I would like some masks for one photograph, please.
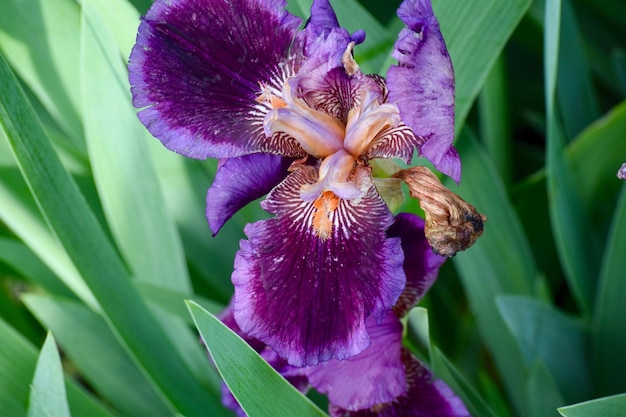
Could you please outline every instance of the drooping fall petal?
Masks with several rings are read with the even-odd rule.
[[[331,404],[349,410],[357,410],[371,407],[377,404],[390,402],[407,390],[404,365],[401,360],[401,349],[402,325],[393,312],[389,311],[381,323],[377,323],[373,318],[368,318],[366,322],[368,332],[372,341],[369,347],[359,354],[349,359],[340,361],[335,359],[306,369],[306,373],[312,386],[316,388],[319,392],[327,394]]]
[[[243,332],[268,344],[293,366],[313,365],[332,358],[345,359],[362,352],[371,343],[364,323],[368,316],[380,317],[394,305],[404,286],[403,256],[399,239],[386,237],[385,231],[394,219],[373,187],[360,201],[335,199],[325,193],[320,201],[302,201],[299,191],[302,185],[314,183],[317,179],[317,169],[305,166],[292,173],[270,193],[263,206],[277,217],[248,225],[245,230],[249,240],[241,242],[241,248],[236,257],[232,280],[235,287],[235,317]]]
[[[464,404],[443,381],[436,379],[428,369],[407,350],[402,348],[402,360],[404,364],[408,389],[405,393],[397,397],[393,402],[378,404],[370,408],[357,411],[350,411],[331,405],[331,417],[456,417],[471,417]]]

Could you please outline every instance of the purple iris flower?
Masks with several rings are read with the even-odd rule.
[[[340,26],[328,0],[314,0],[307,26],[300,30],[301,21],[284,10],[285,0],[156,0],[142,21],[129,64],[133,101],[145,126],[171,150],[192,158],[221,158],[216,178],[207,195],[207,216],[214,235],[235,212],[253,200],[269,193],[261,205],[275,217],[247,225],[236,259],[232,279],[235,289],[233,308],[235,320],[245,334],[266,344],[293,366],[309,366],[333,359],[346,360],[365,350],[372,342],[372,323],[383,323],[405,287],[404,254],[400,238],[387,233],[395,219],[376,187],[370,162],[376,158],[398,158],[410,163],[415,150],[458,183],[461,163],[453,146],[454,84],[452,65],[429,0],[405,0],[397,12],[407,27],[401,31],[392,54],[399,63],[389,69],[386,78],[362,73],[352,55],[353,48],[365,39],[362,31],[351,34]]]
[[[403,265],[407,278],[406,286],[393,309],[379,322],[369,317],[366,322],[372,342],[362,353],[343,361],[335,359],[304,369],[310,384],[319,391],[328,395],[331,417],[357,417],[375,416],[398,417],[406,416],[441,417],[470,417],[469,413],[462,402],[443,381],[436,379],[426,367],[401,344],[403,329],[400,320],[418,303],[435,281],[440,267],[446,258],[433,253],[424,235],[424,221],[413,214],[400,214],[387,234],[400,237],[406,257]]]
[[[462,402],[443,381],[435,379],[430,371],[401,344],[403,329],[400,321],[419,301],[433,284],[440,268],[446,258],[433,253],[424,235],[424,220],[412,214],[400,214],[388,231],[388,235],[400,238],[405,257],[403,268],[407,277],[407,283],[394,308],[388,311],[380,322],[368,317],[366,324],[372,343],[362,352],[346,360],[332,360],[313,366],[301,368],[293,367],[277,356],[272,349],[242,333],[233,317],[232,303],[220,316],[223,322],[247,341],[263,358],[300,391],[305,392],[312,386],[320,392],[328,395],[331,417],[356,416],[469,417],[469,413]],[[245,413],[224,384],[222,398],[223,404],[243,417]]]

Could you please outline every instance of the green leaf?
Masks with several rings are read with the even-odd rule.
[[[31,387],[29,399],[28,417],[69,417],[70,413],[67,400],[60,357],[56,347],[54,338],[51,333],[48,333],[38,359]]]
[[[538,275],[532,254],[519,220],[494,167],[472,134],[466,128],[458,142],[458,149],[463,158],[463,180],[457,190],[452,184],[448,185],[465,200],[475,206],[477,210],[487,216],[484,233],[472,248],[455,256],[454,263],[462,282],[477,320],[478,327],[485,344],[492,354],[514,405],[523,416],[526,403],[526,398],[517,386],[525,377],[524,361],[516,344],[504,322],[497,310],[495,299],[500,294],[515,294],[528,295],[533,293]]]
[[[109,225],[118,244],[133,273],[140,279],[188,293],[191,289],[186,270],[181,243],[173,222],[166,209],[147,145],[148,135],[136,116],[132,106],[127,75],[111,33],[98,13],[91,5],[91,0],[83,0],[82,51],[81,57],[86,138],[93,173]]]
[[[432,362],[433,370],[438,378],[443,379],[457,395],[459,395],[470,412],[473,417],[496,417],[496,415],[490,407],[477,393],[462,375],[461,373],[436,346],[433,350]]]
[[[88,305],[95,309],[99,308],[97,302],[66,253],[48,228],[42,215],[39,210],[35,201],[28,189],[27,184],[17,169],[0,168],[0,175],[2,179],[0,183],[0,218],[33,252],[51,270],[80,298]]]
[[[512,157],[511,150],[512,138],[508,113],[506,68],[504,57],[500,56],[494,65],[488,77],[478,98],[481,137],[490,156],[501,178],[506,185],[510,182],[512,173]]]
[[[100,305],[107,320],[145,371],[177,410],[189,417],[205,415],[208,410],[217,409],[217,399],[210,397],[194,378],[134,287],[122,263],[72,179],[64,169],[44,133],[15,77],[4,60],[0,57],[0,97],[5,98],[0,104],[0,125],[4,130],[20,168],[48,223]]]
[[[177,222],[190,269],[200,276],[207,287],[205,293],[210,294],[213,299],[226,305],[233,291],[230,281],[235,253],[239,248],[239,242],[243,237],[243,228],[245,222],[240,221],[242,211],[236,214],[224,227],[216,237],[212,237],[205,215],[206,205],[205,196],[209,185],[214,177],[217,160],[198,161],[185,158],[166,149],[158,140],[151,138],[149,146],[159,174],[159,178],[168,209]],[[207,253],[211,254],[210,262],[207,261]],[[185,317],[189,315],[185,309]]]
[[[560,408],[558,410],[561,415],[565,417],[623,417],[626,409],[626,393],[614,396],[602,398]]]
[[[83,6],[88,5],[96,10],[109,27],[124,60],[126,62],[137,37],[137,31],[140,21],[140,15],[135,6],[126,0],[76,0]]]
[[[172,415],[172,411],[155,392],[153,388],[111,331],[103,319],[81,304],[73,301],[54,298],[44,295],[28,294],[22,298],[25,304],[44,326],[50,329],[57,337],[61,346],[81,375],[105,400],[125,415],[165,416]],[[122,385],[133,389],[121,388],[120,381],[124,381]]]
[[[590,229],[580,196],[577,190],[572,171],[564,157],[564,139],[561,127],[557,117],[555,98],[558,66],[559,40],[561,16],[561,0],[546,0],[544,50],[546,90],[545,95],[547,126],[546,166],[551,222],[558,253],[570,286],[579,305],[586,313],[590,312],[595,291],[593,284],[595,272],[598,264],[593,235]]]
[[[527,392],[529,408],[529,415],[536,417],[554,417],[558,416],[557,411],[557,407],[561,406],[564,402],[556,385],[554,380],[549,372],[541,361],[536,361],[530,369],[527,381]]]
[[[52,273],[32,251],[21,242],[11,238],[0,237],[0,261],[8,265],[18,272],[32,283],[40,286],[48,292],[54,294],[69,297],[73,296],[72,292]]]
[[[532,0],[433,0],[433,9],[440,23],[442,33],[446,41],[455,70],[456,82],[456,128],[459,133],[474,101],[478,95],[491,69],[514,30],[530,5]]]
[[[312,416],[321,417],[326,415],[306,397],[284,379],[268,364],[243,340],[229,329],[214,316],[195,303],[188,302],[188,308],[201,335],[221,375],[236,399],[249,417],[270,417],[291,415],[302,417]]]
[[[514,336],[521,351],[527,366],[531,368],[536,361],[540,361],[545,368],[551,374],[560,390],[568,401],[578,401],[588,397],[591,392],[590,382],[591,378],[587,363],[586,335],[581,325],[558,311],[548,304],[529,297],[519,296],[498,296],[497,303],[501,314]]]
[[[557,95],[565,133],[567,138],[571,139],[597,118],[600,113],[599,106],[591,80],[590,69],[581,34],[574,10],[569,0],[564,0],[562,4],[562,12],[557,89]]]
[[[626,161],[626,142],[623,135],[626,130],[626,101],[622,101],[603,117],[599,119],[583,131],[570,145],[568,149],[568,155],[572,168],[576,175],[576,183],[580,194],[588,207],[600,211],[608,205],[611,211],[602,215],[610,215],[622,182],[616,180],[616,173],[622,163]]]
[[[427,351],[430,359],[433,357],[432,349],[433,347],[431,343],[430,336],[428,316],[428,310],[422,307],[415,307],[407,314],[407,330],[410,340],[415,341],[419,346]]]
[[[619,201],[616,207],[610,234],[606,243],[605,254],[600,274],[598,295],[593,320],[592,343],[597,392],[604,394],[609,394],[626,391],[626,383],[621,372],[616,372],[617,369],[626,369],[626,358],[624,354],[626,350],[626,328],[624,296],[626,292],[626,281],[623,276],[626,269],[626,217],[626,186],[622,184],[622,190]]]
[[[0,318],[0,371],[0,416],[26,417],[26,403],[37,360],[37,350],[20,334],[8,325]],[[112,417],[109,411],[82,388],[69,378],[66,383],[69,405],[72,415],[77,416],[102,417]]]
[[[34,372],[37,355],[35,348],[0,317],[0,351],[0,415],[20,417],[26,416],[26,401],[28,394],[29,384],[31,383]]]
[[[70,146],[84,154],[85,147],[82,138],[82,127],[79,82],[80,78],[78,60],[80,25],[79,7],[73,0],[2,0],[0,4],[0,48],[18,74],[35,94],[59,126],[63,128],[71,139]]]
[[[149,283],[146,282],[134,281],[135,286],[141,294],[143,298],[151,304],[176,317],[185,321],[189,324],[193,324],[193,320],[189,315],[188,311],[185,305],[185,300],[191,299],[213,314],[219,314],[225,307],[224,305],[194,294],[190,296],[185,293]]]

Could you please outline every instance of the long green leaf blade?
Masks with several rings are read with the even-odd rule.
[[[626,409],[626,393],[585,402],[578,404],[559,408],[558,410],[561,415],[565,417],[623,417]]]
[[[446,41],[456,72],[456,128],[459,133],[474,101],[478,95],[491,69],[512,33],[530,5],[532,0],[433,0],[433,9],[440,23],[442,32]]]
[[[581,325],[557,310],[550,305],[530,297],[520,296],[500,296],[497,300],[498,308],[515,338],[529,368],[533,367],[536,361],[540,361],[556,382],[560,391],[568,401],[574,402],[587,398],[591,393],[591,387],[589,383],[591,375],[587,362],[588,353],[586,335]]]
[[[568,282],[581,308],[586,312],[590,311],[594,295],[593,278],[597,264],[592,235],[588,229],[589,223],[581,200],[575,185],[572,172],[564,156],[564,136],[558,119],[555,100],[558,66],[559,42],[561,15],[561,0],[546,0],[544,45],[545,77],[546,89],[545,96],[547,124],[546,164],[548,192],[550,199],[550,217],[558,253],[564,268]]]
[[[38,294],[28,294],[23,298],[25,304],[44,326],[54,332],[59,344],[83,377],[99,395],[125,415],[168,416],[173,412],[154,391],[152,387],[108,327],[103,319],[79,303]],[[132,389],[120,389],[120,381]]]
[[[593,318],[592,341],[597,392],[604,394],[612,394],[626,391],[626,382],[621,372],[616,372],[616,369],[626,369],[626,328],[624,295],[626,291],[625,273],[626,269],[626,243],[626,186],[623,185],[619,202],[616,207],[610,234],[607,240],[605,255],[600,275],[598,295],[596,302],[596,310]]]
[[[201,335],[220,373],[231,391],[249,417],[273,417],[278,416],[321,417],[326,416],[322,411],[284,379],[268,364],[243,340],[229,329],[214,316],[195,303],[188,301],[188,308]]]
[[[458,151],[463,156],[464,174],[463,181],[456,191],[464,199],[472,203],[479,211],[487,216],[484,233],[473,247],[466,252],[455,255],[454,262],[476,317],[479,330],[484,342],[493,355],[505,384],[507,391],[519,413],[524,416],[526,401],[524,393],[518,389],[519,382],[525,379],[525,366],[519,350],[506,325],[498,312],[495,300],[498,295],[505,294],[531,295],[536,285],[537,272],[535,262],[523,229],[496,171],[491,162],[480,147],[475,137],[466,129],[458,142]]]
[[[140,279],[185,292],[191,288],[187,274],[181,244],[172,218],[168,215],[148,148],[146,130],[139,122],[132,107],[126,72],[113,36],[96,10],[91,4],[91,0],[83,0],[82,48],[81,61],[86,136],[91,165],[98,190],[112,232],[133,273]]]
[[[0,4],[0,47],[15,70],[35,94],[59,126],[66,131],[71,139],[71,145],[77,150],[84,152],[84,144],[82,138],[81,108],[80,103],[78,53],[80,26],[79,8],[73,0],[2,0]]]
[[[28,417],[70,417],[70,413],[66,394],[60,357],[56,347],[54,337],[49,332],[38,359],[34,377],[32,382],[29,400]]]
[[[115,330],[144,369],[176,409],[190,417],[204,415],[210,410],[217,408],[216,399],[211,398],[193,377],[132,284],[124,267],[72,179],[64,169],[44,133],[15,77],[2,57],[0,63],[0,122],[24,176],[49,224],[101,306],[109,323]]]

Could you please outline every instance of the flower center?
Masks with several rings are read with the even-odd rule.
[[[384,103],[380,89],[375,83],[363,78],[351,54],[351,45],[344,56],[344,63],[347,79],[355,105],[349,110],[345,123],[336,116],[312,107],[302,98],[298,96],[298,76],[288,78],[284,84],[281,92],[270,90],[261,85],[261,92],[256,100],[269,103],[271,109],[265,117],[263,125],[265,134],[269,137],[279,132],[285,133],[296,140],[309,155],[320,160],[319,177],[316,183],[303,185],[299,193],[302,200],[314,202],[316,210],[313,221],[313,226],[318,236],[325,241],[332,233],[331,213],[338,207],[340,199],[351,200],[362,198],[371,186],[371,182],[355,181],[355,169],[366,161],[364,157],[373,144],[381,137],[383,132],[398,126],[401,122],[398,107],[389,103]],[[332,91],[320,92],[330,100],[337,100]]]
[[[360,190],[355,183],[350,182],[350,177],[358,161],[384,131],[399,125],[400,119],[397,107],[389,103],[380,103],[381,95],[379,91],[363,87],[361,91],[357,91],[358,96],[357,105],[350,110],[345,124],[335,116],[310,107],[302,98],[297,97],[294,87],[295,79],[287,79],[282,92],[282,99],[273,96],[267,97],[260,95],[261,100],[279,104],[267,114],[264,123],[265,134],[270,136],[278,132],[286,133],[298,141],[302,147],[309,155],[322,160],[319,171],[319,180],[314,184],[302,186],[301,198],[306,201],[313,201],[326,191],[331,191],[344,200],[362,197],[367,190]]]

